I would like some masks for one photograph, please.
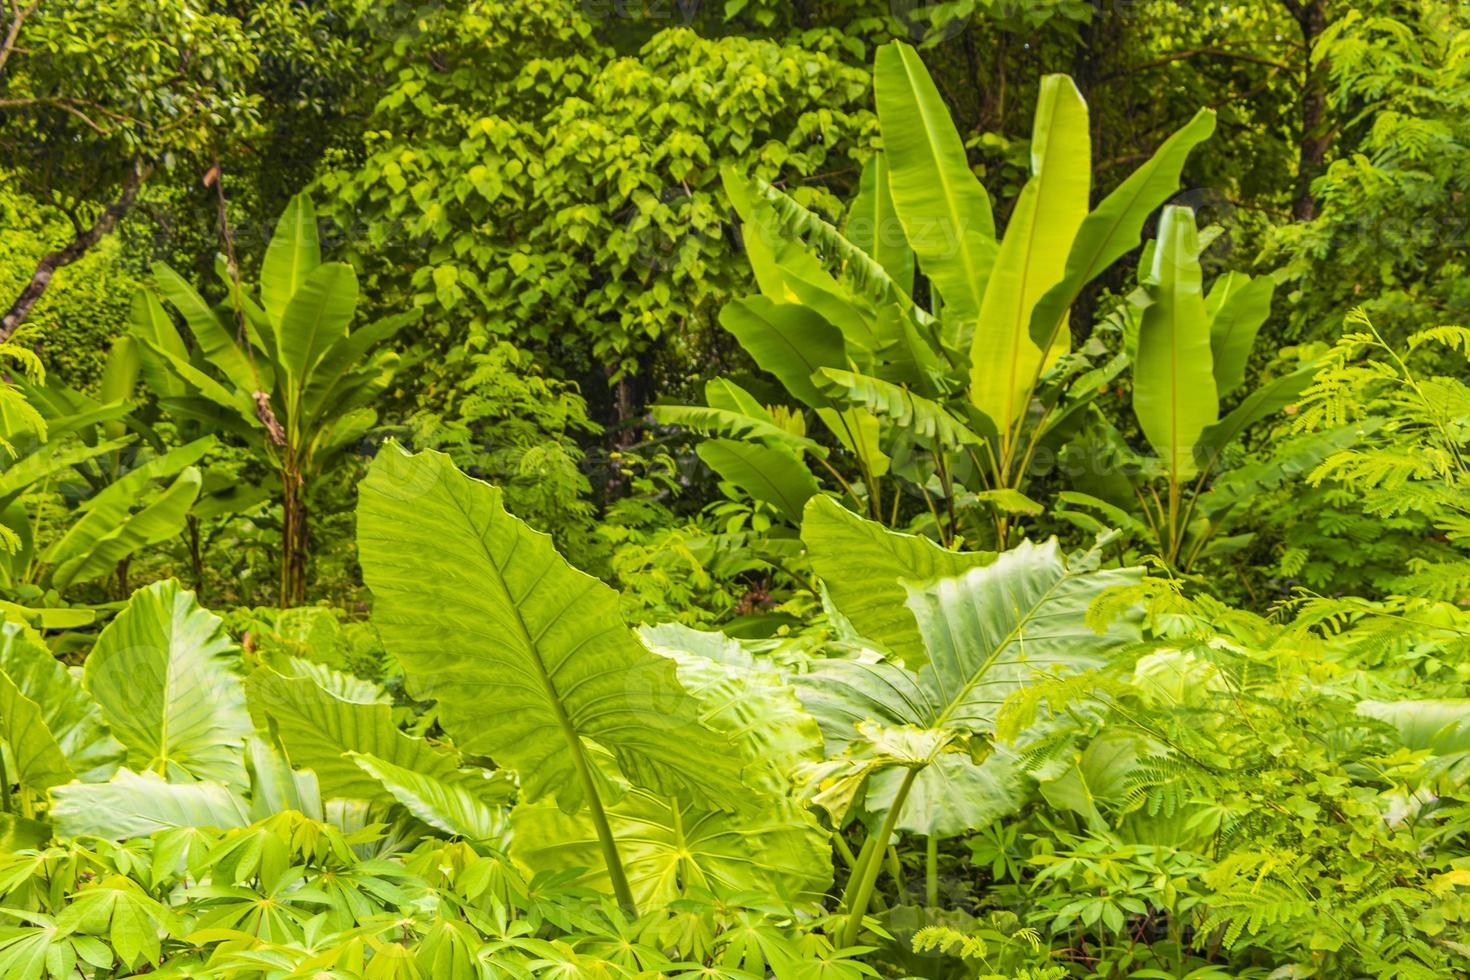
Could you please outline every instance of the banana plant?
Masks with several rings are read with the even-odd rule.
[[[63,593],[85,583],[114,579],[120,597],[127,594],[127,568],[133,553],[178,537],[197,504],[204,478],[198,464],[215,443],[208,435],[174,448],[141,436],[123,371],[116,370],[120,357],[112,356],[98,398],[46,383],[41,375],[17,378],[9,390],[26,411],[0,413],[0,436],[7,459],[0,471],[0,531],[6,547],[0,554],[0,586],[19,602],[8,610],[44,626],[62,628],[86,624],[94,617],[89,608],[58,606]]]
[[[1139,638],[1137,627],[1126,617],[1095,628],[1087,614],[1092,601],[1106,590],[1139,581],[1137,569],[1098,568],[1096,551],[1068,557],[1054,539],[1042,544],[1027,542],[995,557],[946,553],[925,540],[893,533],[844,510],[828,497],[815,497],[808,505],[802,536],[820,573],[835,587],[861,567],[860,578],[828,591],[835,612],[883,655],[875,658],[826,658],[799,679],[800,700],[821,726],[828,757],[812,770],[816,801],[840,827],[856,811],[875,815],[875,824],[857,858],[843,902],[847,917],[841,945],[855,944],[892,835],[901,828],[935,839],[977,829],[1021,805],[1021,778],[1014,758],[996,736],[1001,705],[1030,686],[1066,674],[1104,666],[1113,652]]]
[[[247,288],[223,258],[217,269],[227,298],[217,306],[210,305],[182,276],[161,262],[153,267],[157,293],[144,293],[135,304],[131,334],[141,344],[145,375],[164,409],[177,419],[189,420],[244,443],[275,476],[283,515],[279,598],[282,606],[298,604],[305,596],[312,488],[321,477],[346,461],[352,446],[377,423],[372,404],[389,385],[399,358],[382,345],[417,317],[415,313],[394,316],[351,330],[359,295],[356,275],[350,264],[322,261],[316,216],[308,196],[295,196],[278,222],[263,259],[258,288]],[[164,300],[177,312],[185,327],[184,335],[164,307]]]
[[[1310,362],[1244,393],[1229,411],[1222,412],[1222,401],[1238,394],[1244,382],[1247,363],[1259,330],[1269,315],[1275,284],[1269,276],[1254,278],[1233,272],[1217,277],[1208,292],[1203,287],[1200,238],[1193,210],[1166,206],[1140,275],[1142,284],[1123,311],[1124,328],[1134,349],[1132,405],[1140,430],[1155,455],[1146,459],[1128,449],[1122,435],[1099,415],[1093,417],[1088,435],[1098,447],[1094,462],[1111,458],[1110,481],[1100,481],[1092,494],[1070,491],[1061,495],[1063,507],[1099,509],[1107,521],[1145,535],[1168,565],[1187,572],[1199,558],[1242,543],[1219,535],[1243,499],[1310,468],[1356,434],[1343,429],[1294,443],[1267,463],[1221,475],[1227,451],[1251,426],[1284,409],[1310,384],[1317,366]],[[1132,493],[1133,514],[1119,491],[1125,487]]]
[[[896,41],[878,50],[874,90],[885,149],[870,160],[841,230],[761,180],[726,171],[724,185],[741,222],[742,240],[760,292],[727,305],[719,320],[757,364],[781,384],[791,404],[815,414],[831,439],[803,438],[805,423],[772,426],[772,413],[734,383],[722,380],[704,415],[671,407],[655,408],[655,418],[720,438],[699,451],[725,481],[794,524],[824,471],[869,518],[897,525],[905,495],[928,510],[936,536],[948,544],[961,532],[959,510],[990,514],[997,546],[1005,547],[1014,515],[1040,511],[1023,492],[1035,452],[1065,429],[1126,362],[1090,347],[1073,353],[1069,310],[1088,284],[1138,244],[1145,221],[1176,189],[1189,152],[1212,133],[1215,116],[1204,109],[1093,209],[1088,108],[1070,79],[1059,74],[1043,78],[1033,127],[1030,174],[1002,234],[997,234],[989,196],[968,165],[963,143],[935,86],[914,49]]]

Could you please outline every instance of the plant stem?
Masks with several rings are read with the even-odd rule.
[[[938,856],[937,837],[930,835],[926,841],[926,905],[931,908],[937,908],[939,903]]]
[[[10,782],[3,758],[3,752],[0,752],[0,805],[5,813],[10,813],[12,809]]]
[[[616,842],[579,737],[574,734],[569,739],[574,763],[598,837],[599,845],[605,861],[614,893],[620,904],[629,915],[636,917],[637,909],[618,851]]]
[[[908,795],[919,771],[917,767],[907,771],[881,828],[871,843],[875,845],[867,863],[862,869],[862,876],[852,900],[848,905],[848,918],[842,934],[841,946],[848,947],[855,945],[861,930],[862,922],[874,888],[882,863],[880,856],[891,838]],[[869,849],[865,844],[864,851]]]

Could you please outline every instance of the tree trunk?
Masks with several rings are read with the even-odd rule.
[[[0,342],[7,340],[24,322],[49,285],[56,270],[77,261],[115,227],[120,220],[135,204],[138,191],[151,172],[151,167],[138,163],[125,181],[119,197],[107,207],[90,228],[80,232],[66,247],[42,256],[29,280],[0,322]]]
[[[1292,208],[1293,218],[1301,222],[1316,219],[1318,207],[1311,184],[1323,171],[1332,138],[1327,116],[1328,88],[1327,67],[1325,63],[1312,64],[1312,49],[1328,24],[1326,0],[1282,0],[1298,23],[1305,48],[1305,61],[1298,105],[1301,126],[1298,164]]]

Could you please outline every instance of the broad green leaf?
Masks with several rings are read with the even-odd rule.
[[[1232,273],[1217,280],[1205,302],[1210,309],[1213,370],[1219,396],[1223,398],[1236,390],[1244,380],[1247,363],[1259,330],[1269,316],[1275,287],[1274,281],[1266,276],[1251,278]]]
[[[1385,722],[1396,729],[1404,746],[1413,750],[1428,751],[1439,755],[1470,752],[1470,698],[1386,701],[1364,700],[1357,705],[1357,713]]]
[[[816,574],[822,579],[832,602],[863,638],[872,641],[907,663],[923,663],[923,646],[912,615],[904,605],[907,594],[902,581],[921,581],[959,574],[994,561],[994,553],[963,553],[950,551],[925,538],[891,531],[882,525],[851,513],[829,497],[816,495],[807,503],[800,532]]]
[[[129,766],[178,779],[213,780],[232,786],[244,785],[243,738],[252,731],[240,680],[230,669],[237,660],[236,648],[225,633],[220,619],[196,605],[195,596],[171,579],[136,590],[123,611],[103,630],[84,665],[84,685],[100,706],[112,733],[126,746]]]
[[[167,783],[155,773],[137,773],[123,768],[107,783],[76,783],[55,787],[51,792],[53,803],[50,813],[59,837],[94,836],[120,840],[151,835],[160,831],[184,827],[226,829],[244,827],[250,823],[246,804],[229,788],[215,781]]]
[[[70,767],[83,781],[98,781],[110,777],[124,758],[124,748],[108,731],[98,706],[71,672],[17,622],[0,623],[0,668],[13,682],[23,695],[40,706],[44,727],[53,734]]]
[[[916,776],[896,826],[899,831],[943,838],[955,836],[984,827],[1017,811],[1027,800],[1027,790],[1020,761],[1012,754],[995,751],[978,764],[965,752],[949,751],[940,753]],[[871,813],[883,813],[890,809],[903,776],[901,768],[888,768],[871,775],[865,800],[865,808]]]
[[[723,479],[733,484],[752,498],[770,505],[793,524],[800,523],[802,508],[807,500],[820,492],[820,488],[810,470],[796,454],[784,448],[719,439],[702,442],[695,450],[700,458]]]
[[[325,813],[319,783],[313,771],[293,769],[285,754],[272,744],[257,735],[246,739],[245,758],[249,778],[250,814],[251,820],[261,820],[287,810],[294,810],[314,820],[324,820]]]
[[[350,395],[361,382],[360,378],[364,370],[371,370],[371,353],[374,348],[396,336],[404,327],[414,324],[421,318],[422,310],[418,309],[406,313],[378,320],[354,330],[344,339],[339,340],[326,351],[311,374],[298,411],[303,420],[303,427],[312,427],[350,400]]]
[[[881,449],[882,424],[878,416],[863,406],[853,406],[840,411],[829,408],[817,408],[817,414],[827,428],[843,447],[857,457],[865,472],[876,478],[884,475],[890,470],[891,460]]]
[[[163,397],[176,397],[183,394],[183,385],[171,371],[162,368],[163,363],[160,358],[147,356],[151,347],[181,360],[188,360],[188,350],[174,323],[161,303],[150,290],[139,288],[133,295],[129,320],[129,334],[144,346],[139,352],[143,378],[149,390]]]
[[[1088,605],[1105,589],[1138,581],[1138,572],[1129,568],[1079,572],[1068,565],[1055,538],[1042,545],[1027,542],[997,557],[993,563],[929,583],[908,583],[907,605],[917,621],[928,659],[919,676],[935,697],[935,727],[957,727],[979,732],[990,730],[1001,702],[1041,674],[1100,667],[1108,652],[1137,638],[1137,626],[1118,622],[1105,633],[1097,633],[1085,622]]]
[[[938,810],[930,814],[900,813],[904,826],[945,836],[983,825],[1022,802],[1008,761],[991,750],[997,714],[1003,701],[1047,676],[1101,666],[1113,650],[1138,638],[1137,627],[1125,620],[1098,634],[1084,621],[1090,602],[1108,588],[1138,581],[1136,569],[1095,570],[1069,567],[1054,539],[1043,546],[1027,543],[961,575],[922,582],[905,581],[906,601],[923,643],[917,673],[888,660],[828,658],[797,679],[801,700],[821,726],[830,759],[815,771],[827,785],[818,801],[840,818],[860,791],[870,813],[892,807],[898,787],[891,769],[916,770],[912,794]]]
[[[990,418],[999,433],[1006,434],[1024,413],[1048,351],[1038,346],[1031,335],[1032,314],[1044,295],[1064,278],[1070,248],[1088,211],[1091,176],[1091,150],[1087,106],[1069,77],[1049,74],[1042,83],[1034,121],[1031,150],[1032,174],[1013,210],[989,277],[970,352],[970,401]],[[1066,331],[1057,330],[1058,341]]]
[[[860,180],[859,191],[848,212],[843,230],[845,237],[877,261],[905,293],[912,295],[915,257],[893,205],[886,155],[878,151],[864,165]]]
[[[50,577],[52,588],[63,589],[75,582],[95,580],[110,575],[122,560],[147,547],[175,538],[185,527],[188,515],[200,492],[203,476],[197,468],[189,466],[166,489],[149,499],[140,510],[123,518],[121,522],[109,528],[93,527],[101,533],[91,541],[73,539],[73,543],[85,548],[85,553],[76,554],[56,565]]]
[[[885,146],[893,205],[922,268],[942,297],[947,310],[946,323],[974,323],[979,316],[996,249],[994,226],[988,194],[970,169],[965,151],[945,104],[915,49],[894,41],[878,49],[874,82],[876,104]]]
[[[773,302],[763,297],[750,297],[727,304],[719,315],[721,325],[736,338],[758,366],[776,377],[793,397],[814,408],[828,405],[829,401],[812,382],[811,375],[822,367],[841,368],[847,364],[842,333],[810,308],[798,304]]]
[[[1298,397],[1314,381],[1320,366],[1314,363],[1260,385],[1254,389],[1233,409],[1217,422],[1207,427],[1198,438],[1197,456],[1202,466],[1213,466],[1221,452],[1242,435],[1252,425],[1294,403]]]
[[[819,899],[831,882],[831,852],[828,836],[800,806],[784,795],[759,795],[753,815],[744,816],[707,810],[641,789],[632,789],[607,813],[633,893],[641,908],[663,906],[689,893],[707,890],[724,899],[752,891],[801,904]],[[568,817],[547,803],[516,806],[512,812],[512,856],[534,871],[585,868],[580,884],[607,890],[608,882],[594,829],[586,816]]]
[[[445,833],[478,842],[488,842],[497,847],[505,847],[509,826],[506,811],[486,801],[491,797],[498,803],[508,802],[514,788],[509,781],[485,779],[473,774],[457,773],[434,775],[405,768],[369,754],[352,753],[349,757],[396,802],[404,806],[414,817]]]
[[[134,468],[76,508],[80,516],[47,551],[44,560],[52,564],[60,564],[93,549],[98,541],[108,537],[126,520],[144,489],[152,481],[174,475],[197,462],[215,445],[215,439],[209,435],[157,456]]]
[[[1219,404],[1215,388],[1208,321],[1203,298],[1194,213],[1187,208],[1168,207],[1162,216],[1149,289],[1152,302],[1143,312],[1134,371],[1133,408],[1146,438],[1160,457],[1172,483],[1177,483],[1197,472],[1196,447],[1202,433],[1218,420]]]
[[[261,302],[265,310],[277,324],[282,322],[291,299],[302,288],[308,277],[321,263],[320,243],[316,217],[310,197],[304,192],[294,196],[278,221],[264,255],[260,277]]]
[[[22,693],[8,674],[0,671],[0,736],[6,748],[7,778],[35,792],[43,791],[53,786],[71,781],[75,776],[54,735],[46,726],[40,706]]]
[[[287,376],[288,391],[285,401],[289,412],[294,418],[315,369],[328,350],[349,337],[349,325],[355,313],[358,300],[358,284],[355,270],[349,264],[334,262],[321,265],[311,272],[291,298],[281,319],[278,336],[279,357]]]
[[[806,713],[786,677],[769,664],[761,663],[737,641],[719,633],[704,632],[676,624],[640,627],[639,634],[649,649],[674,661],[680,682],[704,707],[704,716],[710,725],[746,746],[748,755],[756,763],[746,775],[747,783],[761,778],[771,787],[785,786],[799,764],[821,758],[822,737],[815,720]]]
[[[158,262],[152,268],[159,292],[179,311],[193,336],[204,359],[218,369],[238,391],[249,393],[260,387],[258,376],[246,353],[239,345],[232,329],[186,280],[165,263]],[[158,349],[177,355],[171,344]]]
[[[348,753],[359,752],[418,772],[429,778],[449,776],[459,767],[455,754],[437,749],[423,739],[408,736],[393,723],[391,705],[381,702],[356,702],[333,696],[307,676],[287,677],[266,666],[253,672],[245,684],[250,713],[261,731],[270,731],[283,747],[293,767],[315,771],[324,798],[351,798],[390,804],[394,799],[375,778],[367,774]]]
[[[1072,306],[1084,287],[1125,254],[1138,246],[1146,219],[1177,191],[1183,167],[1191,150],[1211,135],[1215,125],[1214,111],[1201,109],[1192,120],[1163,143],[1153,156],[1114,190],[1084,219],[1070,249],[1063,280],[1047,292],[1036,307],[1031,320],[1031,337],[1039,350],[1051,350],[1057,341],[1057,332],[1065,321],[1066,311]]]
[[[359,492],[358,546],[366,583],[374,594],[374,622],[385,645],[403,667],[412,697],[438,701],[440,721],[463,752],[488,756],[519,773],[528,801],[554,793],[563,810],[576,811],[596,785],[585,755],[595,743],[613,754],[622,773],[633,783],[667,793],[687,792],[716,805],[736,805],[744,762],[726,739],[701,723],[698,704],[679,685],[673,663],[644,649],[622,620],[616,593],[565,562],[547,537],[506,513],[500,490],[456,471],[447,456],[429,451],[412,456],[391,443],[381,450]]]

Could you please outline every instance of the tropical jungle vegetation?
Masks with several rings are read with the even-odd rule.
[[[1432,980],[1470,976],[1470,12],[1458,0],[722,0],[0,0],[0,977],[28,980],[118,978],[457,980],[624,978],[1024,980]]]

